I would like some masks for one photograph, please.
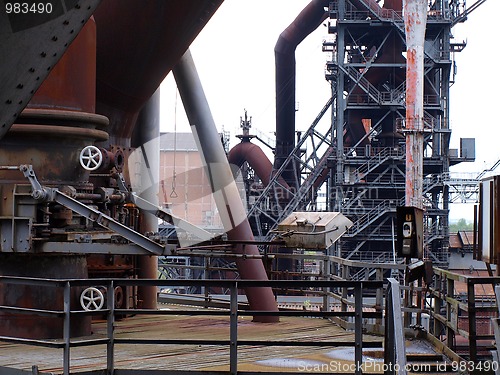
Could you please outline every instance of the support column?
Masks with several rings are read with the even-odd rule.
[[[404,3],[404,15],[406,35],[407,53],[406,88],[406,168],[406,183],[405,206],[413,206],[422,209],[424,204],[422,199],[423,191],[423,121],[424,63],[424,46],[427,14],[426,10],[427,6],[427,0],[406,0]]]
[[[159,190],[159,175],[160,153],[159,149],[160,125],[159,117],[160,113],[160,92],[158,89],[141,110],[132,139],[133,146],[141,150],[143,157],[139,172],[140,176],[149,176],[143,181],[149,181],[151,186],[141,188],[140,197],[158,206],[159,202],[158,196]],[[158,279],[158,260],[156,256],[141,255],[137,256],[138,276],[142,279]],[[157,290],[156,286],[142,286],[138,288],[138,300],[141,308],[152,309],[156,309],[157,305]],[[152,232],[158,232],[158,219],[154,214],[144,210],[141,220],[141,233]]]
[[[205,167],[213,195],[223,223],[224,229],[227,233],[230,240],[250,240],[254,239],[241,198],[219,136],[193,60],[189,49],[173,70],[174,76],[190,123]],[[245,292],[252,310],[271,311],[278,311],[277,305],[271,287],[264,288],[246,288]],[[242,279],[266,280],[268,279],[262,260],[258,259],[243,259],[239,258],[236,262]],[[259,251],[256,245],[240,245],[236,246],[235,252],[250,255],[259,255]],[[268,322],[276,322],[280,319],[276,316],[256,316],[253,321]]]

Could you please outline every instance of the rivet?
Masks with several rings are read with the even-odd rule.
[[[17,86],[18,89],[21,89],[25,86],[23,84],[19,83]]]
[[[46,52],[41,52],[40,56],[41,54],[41,57],[46,57],[47,56]]]
[[[58,40],[57,36],[53,36],[52,39],[52,41],[57,41]]]

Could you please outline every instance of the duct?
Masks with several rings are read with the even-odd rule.
[[[191,126],[205,165],[213,194],[223,222],[224,228],[230,240],[253,240],[253,235],[234,179],[211,114],[210,109],[189,49],[173,69],[174,76]],[[277,305],[271,288],[246,288],[245,292],[252,310],[265,311],[277,311]],[[267,280],[267,275],[261,259],[237,259],[236,263],[242,279]],[[259,254],[257,246],[239,244],[235,252],[254,256]],[[277,322],[279,317],[271,316],[254,317],[254,321],[265,322]]]
[[[276,93],[276,150],[274,166],[278,170],[293,149],[295,142],[295,89],[296,85],[295,66],[295,50],[304,38],[317,28],[326,17],[327,15],[324,8],[329,6],[330,1],[324,0],[312,0],[301,12],[296,18],[280,35],[275,48],[275,57],[276,79],[275,83]],[[290,172],[284,172],[286,182],[293,181],[293,177]]]
[[[300,13],[296,18],[280,35],[275,48],[275,57],[276,79],[275,83],[276,95],[276,153],[274,167],[278,170],[293,149],[295,140],[295,89],[296,85],[295,64],[295,49],[302,41],[307,36],[316,29],[327,16],[324,8],[329,6],[330,1],[324,0],[312,0]],[[354,0],[353,5],[360,9],[364,9],[369,8],[376,11],[381,9],[376,0]],[[285,178],[288,182],[293,176],[285,172]],[[402,0],[393,0],[390,4],[399,2]]]

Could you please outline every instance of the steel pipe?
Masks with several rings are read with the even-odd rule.
[[[329,6],[330,1],[326,0],[312,0],[301,12],[296,18],[280,35],[275,47],[275,58],[276,78],[275,82],[276,96],[276,150],[274,166],[278,170],[294,148],[295,140],[295,98],[296,76],[295,49],[302,41],[307,36],[318,27],[327,15],[324,8]],[[284,177],[287,182],[294,181],[292,172],[284,173]]]
[[[424,107],[423,103],[424,85],[424,48],[427,12],[427,0],[406,0],[404,3],[404,16],[406,36],[407,51],[406,88],[406,121],[405,125],[406,135],[406,169],[405,206],[412,206],[423,209],[423,121]]]
[[[224,228],[230,240],[253,240],[253,236],[239,192],[234,179],[218,133],[193,60],[189,49],[173,69],[174,76],[190,123],[205,166],[213,194],[222,219]],[[245,291],[252,310],[269,311],[277,311],[278,308],[271,288],[254,288],[248,287]],[[260,259],[237,259],[236,261],[239,272],[242,279],[259,280],[268,280],[264,265]],[[236,245],[236,252],[241,254],[260,255],[256,245]],[[266,322],[275,322],[279,319],[274,316],[256,316],[253,321]]]

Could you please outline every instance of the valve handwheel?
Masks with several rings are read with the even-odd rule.
[[[88,145],[82,150],[80,154],[80,163],[83,168],[89,171],[94,171],[98,169],[101,165],[103,161],[103,155],[101,151],[98,147],[92,145]]]
[[[96,311],[102,309],[104,302],[104,296],[102,292],[98,289],[94,287],[87,287],[81,294],[80,299],[80,303],[83,309],[87,311]]]

